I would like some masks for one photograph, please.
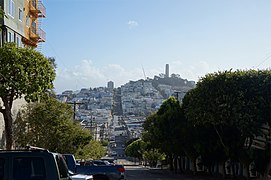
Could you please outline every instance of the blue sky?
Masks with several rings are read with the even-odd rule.
[[[182,78],[196,81],[207,73],[232,69],[265,69],[271,67],[271,10],[271,0],[266,0],[43,0],[47,10],[47,16],[42,23],[42,27],[47,33],[46,42],[42,44],[42,52],[47,56],[55,57],[57,65],[57,76],[54,83],[56,92],[59,93],[65,90],[78,90],[82,88],[96,87],[101,86],[105,87],[108,81],[115,81],[115,86],[119,86],[131,80],[144,79],[143,67],[147,77],[153,78],[153,76],[164,72],[165,64],[169,64],[171,73],[180,74]]]

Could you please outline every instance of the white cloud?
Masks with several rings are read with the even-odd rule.
[[[181,78],[185,79],[190,80],[198,81],[200,78],[204,76],[208,73],[213,72],[212,69],[209,64],[205,61],[200,61],[196,63],[192,64],[185,63],[181,61],[175,61],[170,64],[170,74],[174,73],[179,74],[180,74]]]
[[[144,79],[144,75],[142,67],[129,68],[125,68],[120,65],[116,64],[109,64],[105,66],[101,67],[96,67],[91,60],[82,60],[79,64],[73,67],[69,68],[57,68],[57,75],[56,79],[54,83],[56,92],[60,93],[66,90],[79,90],[82,88],[106,87],[108,81],[113,81],[116,88],[130,81],[131,80],[135,81],[140,79]],[[212,72],[210,67],[207,62],[201,61],[196,64],[186,64],[180,61],[176,61],[172,62],[169,62],[170,68],[170,73],[180,74],[181,78],[191,80],[198,81],[199,78],[203,76],[208,72]],[[165,73],[164,67],[154,67],[150,69],[144,69],[147,77],[152,78],[156,75],[158,75],[161,73]]]
[[[110,64],[100,68],[95,66],[92,62],[87,60],[83,60],[80,64],[74,67],[70,68],[58,68],[56,73],[57,73],[56,79],[54,83],[56,93],[60,93],[65,90],[80,90],[81,88],[98,87],[106,87],[108,81],[113,81],[116,87],[120,86],[126,83],[130,80],[137,80],[143,77],[142,70],[137,68],[133,69],[126,69],[119,65],[115,64]]]
[[[139,26],[138,22],[133,20],[129,20],[127,23],[127,24],[129,28],[130,29],[134,28],[138,26]]]

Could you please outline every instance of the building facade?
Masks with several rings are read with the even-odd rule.
[[[7,17],[0,19],[0,25],[2,29],[0,32],[0,47],[6,42],[15,42],[18,47],[37,47],[39,42],[45,42],[46,34],[41,28],[41,19],[46,16],[46,9],[43,4],[41,0],[0,0],[0,5],[3,9]]]

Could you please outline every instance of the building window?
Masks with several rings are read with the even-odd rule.
[[[8,14],[12,17],[14,18],[15,12],[15,5],[14,0],[9,0],[8,3]]]
[[[26,26],[29,27],[29,15],[27,15],[26,18]]]
[[[15,42],[15,37],[16,37],[15,33],[11,32],[8,32],[8,42]]]
[[[23,12],[21,8],[19,8],[19,20],[22,21],[23,17]]]
[[[36,25],[35,21],[32,21],[31,30],[34,34],[38,34],[36,32]]]
[[[8,42],[12,42],[12,37],[13,37],[11,32],[8,32]]]
[[[37,8],[36,4],[36,0],[32,0],[32,7],[33,5],[36,9]]]
[[[17,47],[21,47],[21,42],[20,37],[16,36],[18,37],[16,37]]]

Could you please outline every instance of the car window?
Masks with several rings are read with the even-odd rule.
[[[46,179],[46,175],[44,161],[42,158],[36,157],[17,157],[19,158],[15,158],[13,162],[13,179],[16,180],[44,180]]]
[[[59,155],[57,155],[56,158],[57,163],[61,179],[62,178],[67,178],[69,176],[68,171],[68,170],[67,166],[63,157]]]
[[[4,172],[5,160],[1,158],[0,159],[0,180],[3,180],[4,178]]]

